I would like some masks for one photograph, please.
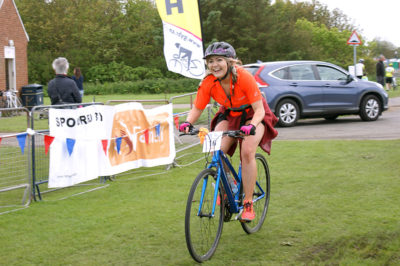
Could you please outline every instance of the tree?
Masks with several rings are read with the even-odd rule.
[[[163,54],[163,27],[153,0],[15,0],[30,38],[28,49],[29,75],[30,82],[45,83],[54,75],[50,64],[56,57],[64,56],[70,61],[71,67],[80,66],[83,72],[109,66],[126,66],[130,68],[142,67],[160,70],[167,76],[175,76],[167,70]],[[260,60],[264,61],[309,59],[328,61],[344,66],[352,63],[352,48],[345,43],[354,28],[349,19],[338,8],[330,12],[326,6],[314,0],[310,2],[300,2],[285,0],[276,0],[273,5],[270,0],[248,0],[244,1],[232,0],[200,0],[200,8],[202,21],[203,39],[205,46],[215,41],[227,41],[235,47],[238,56],[245,64]],[[358,48],[361,56],[366,57],[382,53],[390,57],[395,49],[387,43],[378,40]]]
[[[30,38],[30,42],[28,47],[29,75],[30,81],[46,83],[53,75],[50,65],[54,58],[61,56],[65,57],[70,61],[71,67],[80,66],[83,72],[98,64],[108,64],[112,62],[124,62],[133,67],[144,65],[159,65],[161,61],[152,59],[160,57],[162,30],[157,30],[161,24],[157,11],[152,3],[148,1],[131,0],[127,1],[113,0],[59,0],[47,1],[15,0]]]
[[[340,65],[345,68],[352,63],[353,54],[353,50],[347,43],[348,36],[352,33],[348,31],[340,31],[335,28],[328,29],[324,24],[320,24],[310,22],[304,19],[299,19],[296,23],[296,32],[298,35],[299,43],[301,43],[304,59],[322,60],[331,62]]]

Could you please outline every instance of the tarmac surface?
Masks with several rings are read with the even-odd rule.
[[[389,99],[389,109],[383,112],[381,116],[375,121],[368,122],[362,121],[358,115],[344,116],[339,116],[335,121],[329,121],[322,118],[314,119],[301,119],[296,126],[287,128],[278,127],[278,137],[274,140],[324,140],[335,139],[348,140],[352,139],[367,140],[381,140],[400,139],[400,97],[398,97]]]

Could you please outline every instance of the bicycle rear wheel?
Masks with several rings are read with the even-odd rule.
[[[214,197],[216,172],[211,169],[205,169],[197,176],[192,185],[187,202],[185,218],[185,236],[188,249],[193,259],[200,263],[211,258],[215,251],[219,242],[221,235],[223,226],[224,202],[221,197],[221,193],[218,194],[219,200],[215,210],[214,216],[211,217]],[[201,198],[203,189],[204,187],[204,195],[201,202]],[[200,204],[202,204],[200,212],[199,211]]]
[[[257,167],[257,183],[254,189],[253,196],[253,206],[256,216],[254,220],[250,222],[245,223],[241,223],[242,227],[245,232],[249,234],[257,232],[262,226],[266,216],[268,209],[269,202],[270,196],[270,177],[268,165],[266,160],[264,156],[260,154],[256,154],[255,158]],[[262,196],[262,198],[258,198]]]

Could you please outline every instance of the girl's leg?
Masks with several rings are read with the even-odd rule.
[[[223,138],[222,139],[221,146],[221,150],[225,153],[227,152],[234,142],[235,141],[237,141],[233,138],[229,137],[225,137]],[[228,122],[227,120],[223,120],[217,124],[214,130],[215,131],[224,131],[228,130]]]
[[[243,187],[245,195],[245,201],[252,201],[253,197],[253,193],[256,181],[257,175],[257,170],[255,156],[258,146],[264,134],[265,128],[261,122],[256,128],[256,134],[252,136],[247,136],[243,139],[241,147],[242,176],[243,182]]]
[[[221,150],[225,153],[227,153],[229,149],[236,140],[237,142],[237,140],[231,137],[223,137],[221,144]],[[223,120],[217,124],[214,131],[225,131],[229,129],[227,120]],[[233,180],[230,180],[234,177],[230,176],[230,171],[227,165],[223,161],[223,165],[225,172],[228,176],[228,182],[233,182]]]

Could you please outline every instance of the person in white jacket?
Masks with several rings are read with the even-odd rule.
[[[356,64],[355,69],[355,73],[357,78],[361,79],[366,75],[365,70],[364,60],[360,58],[359,63]]]

